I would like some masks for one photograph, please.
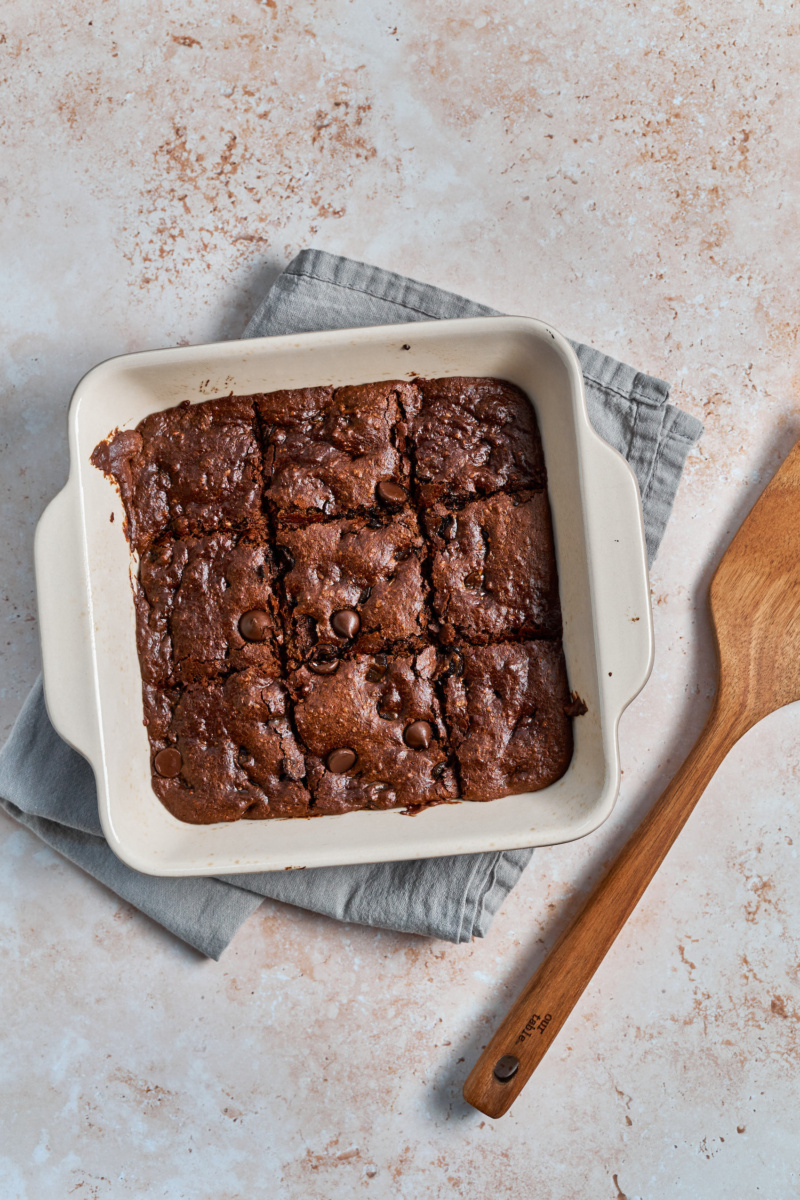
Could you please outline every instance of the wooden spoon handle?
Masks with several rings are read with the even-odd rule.
[[[725,715],[718,699],[693,750],[657,802],[628,840],[619,856],[523,990],[471,1072],[462,1090],[465,1100],[492,1118],[502,1116],[514,1101],[549,1048],[646,889],[723,758],[744,730],[740,722]]]

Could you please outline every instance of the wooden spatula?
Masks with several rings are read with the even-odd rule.
[[[673,780],[623,848],[616,861],[524,989],[466,1080],[462,1094],[469,1103],[495,1119],[508,1110],[549,1048],[664,859],[723,758],[740,737],[766,715],[800,697],[800,445],[799,441],[756,503],[726,551],[710,586],[710,605],[719,658],[719,680],[714,704],[700,737]]]

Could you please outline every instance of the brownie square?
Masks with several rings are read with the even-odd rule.
[[[249,397],[230,397],[191,405],[188,401],[176,407],[149,415],[134,430],[117,433],[111,440],[100,444],[92,454],[92,463],[117,479],[126,513],[130,544],[141,553],[167,529],[181,536],[225,529],[240,529],[259,520],[261,509],[261,452],[256,435],[253,403]]]
[[[515,637],[559,636],[561,623],[558,583],[549,506],[545,492],[501,494],[468,503],[456,511],[438,503],[425,513],[425,523],[433,550],[431,571],[434,609],[442,625],[441,640],[447,642],[457,636],[478,644]]]
[[[305,762],[290,725],[285,687],[255,666],[233,674],[225,681],[189,687],[176,698],[165,692],[151,699],[154,706],[173,710],[166,730],[157,724],[149,729],[153,754],[153,787],[173,816],[191,823],[208,823],[249,818],[308,815],[309,796],[305,783]],[[180,774],[166,779],[158,772],[158,754],[168,747],[180,755]]]
[[[540,641],[473,647],[460,643],[444,684],[446,717],[458,765],[462,797],[479,801],[545,788],[562,776],[570,763],[573,745],[571,723],[564,710],[570,703],[564,657],[560,643]]]
[[[426,628],[425,594],[420,561],[426,549],[414,513],[405,509],[396,516],[383,519],[358,517],[299,527],[279,528],[275,539],[285,561],[293,563],[282,580],[288,602],[287,623],[289,662],[294,667],[313,655],[316,646],[332,646],[364,653],[415,648]],[[357,628],[351,637],[336,628],[342,613]]]
[[[257,664],[270,675],[280,675],[279,646],[283,638],[273,588],[275,569],[269,551],[263,544],[231,533],[217,533],[201,538],[163,539],[144,552],[140,561],[140,591],[136,594],[138,648],[145,683],[194,682]]]
[[[533,408],[525,395],[512,384],[500,380],[453,377],[433,380],[419,380],[423,402],[411,426],[415,445],[416,489],[420,501],[425,507],[440,500],[464,499],[505,489],[510,491],[544,487],[546,478],[541,441]]]
[[[265,445],[266,499],[283,520],[300,522],[362,511],[380,503],[376,493],[380,481],[391,481],[407,490],[410,478],[410,464],[405,445],[406,405],[414,412],[418,393],[411,383],[394,382],[334,388],[310,388],[276,392],[255,398]]]
[[[429,647],[417,656],[357,656],[340,662],[334,674],[320,677],[303,667],[289,677],[289,688],[295,702],[295,725],[307,751],[308,779],[316,813],[334,813],[357,809],[427,804],[457,796],[456,782],[449,762],[449,744],[435,689],[436,649]],[[413,748],[405,739],[413,740],[412,724],[424,721],[430,738],[428,747]],[[337,763],[330,755],[345,748],[357,755],[354,764],[347,770],[331,770]]]

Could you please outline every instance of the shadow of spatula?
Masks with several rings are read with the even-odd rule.
[[[615,862],[514,1003],[466,1081],[462,1094],[469,1103],[491,1117],[504,1115],[550,1047],[664,859],[723,758],[742,735],[765,716],[800,697],[800,445],[799,441],[751,510],[720,562],[710,587],[710,606],[719,659],[718,689],[703,732],[675,777],[622,849]]]

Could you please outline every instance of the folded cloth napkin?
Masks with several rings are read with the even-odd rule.
[[[411,861],[208,878],[160,878],[137,873],[117,859],[103,837],[98,815],[94,777],[90,765],[59,738],[47,718],[40,679],[30,694],[0,756],[0,800],[5,810],[51,846],[120,896],[209,957],[218,958],[241,924],[268,896],[346,921],[423,934],[461,943],[485,934],[499,907],[532,857],[529,849]],[[435,319],[498,315],[496,311],[434,287],[322,251],[306,249],[278,277],[244,332],[251,337]],[[654,559],[669,516],[687,453],[703,431],[699,421],[668,403],[669,385],[584,345],[573,343],[584,373],[590,419],[599,433],[627,457],[639,480],[649,559]]]

